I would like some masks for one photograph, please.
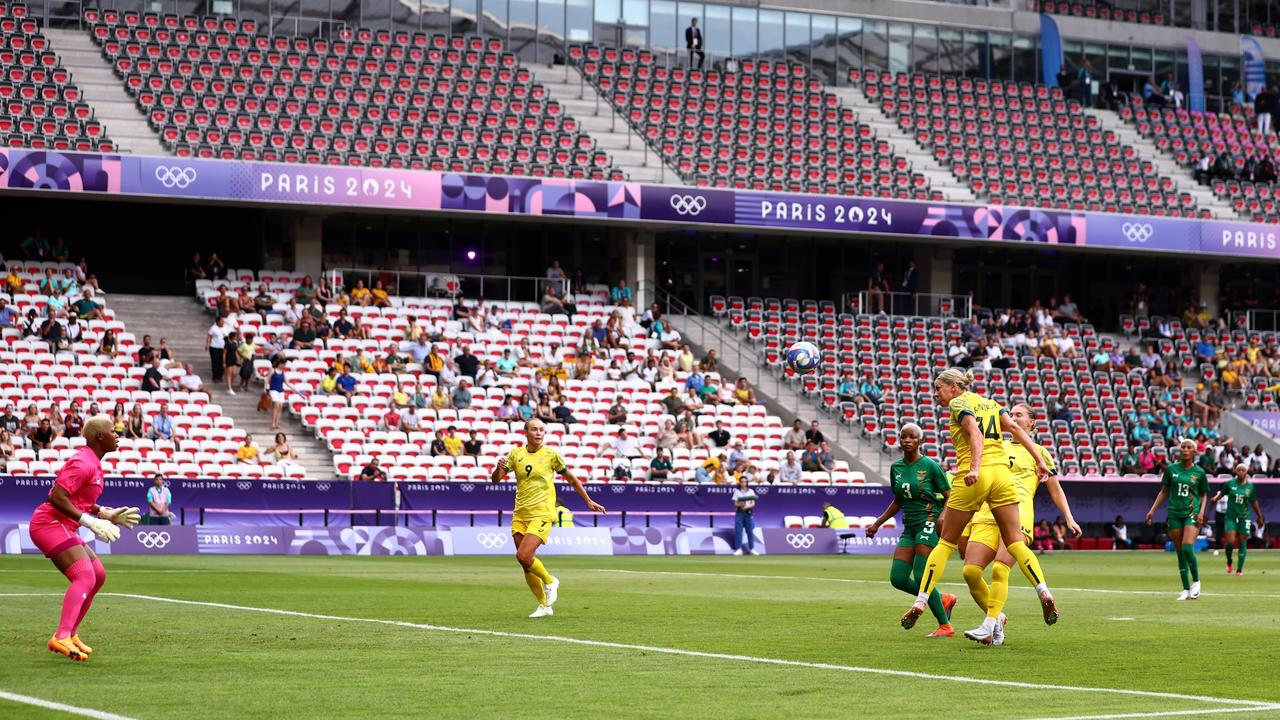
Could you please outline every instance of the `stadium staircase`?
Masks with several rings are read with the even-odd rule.
[[[859,86],[828,87],[829,91],[839,97],[845,106],[858,109],[858,119],[875,130],[875,137],[891,143],[893,155],[910,160],[913,171],[925,176],[933,190],[941,192],[947,201],[961,203],[978,202],[970,188],[947,168],[938,163],[931,153],[922,148],[912,137],[903,131],[895,120],[885,115],[877,103],[870,100]]]
[[[681,182],[679,175],[671,168],[665,165],[660,155],[649,150],[644,138],[634,132],[625,119],[618,116],[612,104],[603,99],[591,84],[586,82],[579,69],[567,66],[549,66],[530,63],[527,67],[531,72],[535,81],[547,90],[549,97],[560,102],[567,114],[577,120],[582,130],[595,139],[598,148],[608,153],[616,166],[624,169],[629,180],[636,182],[677,184]]]
[[[667,318],[682,335],[697,357],[702,357],[710,350],[716,350],[722,378],[730,379],[745,375],[769,413],[781,418],[788,429],[792,420],[799,417],[807,428],[811,420],[817,419],[830,444],[835,458],[848,462],[851,470],[863,473],[868,483],[882,483],[893,459],[879,451],[875,445],[866,441],[851,427],[839,425],[837,416],[816,413],[817,405],[802,395],[798,384],[791,384],[775,376],[770,369],[759,362],[759,352],[742,338],[729,332],[726,326],[715,318],[691,312],[681,312],[675,308],[682,303],[672,298],[660,300],[668,305]]]
[[[157,345],[161,337],[167,338],[169,346],[179,362],[192,364],[194,370],[204,381],[204,388],[213,401],[221,405],[223,413],[233,418],[236,426],[251,434],[259,448],[265,452],[272,445],[275,431],[271,430],[269,413],[259,413],[256,408],[263,387],[257,382],[247,391],[232,396],[227,393],[224,384],[211,382],[208,354],[204,349],[204,332],[211,322],[211,316],[186,296],[168,296],[113,294],[110,298],[118,319],[122,320],[140,340],[143,334],[151,334],[153,343]],[[332,456],[326,447],[294,417],[285,411],[281,416],[281,425],[308,478],[328,478],[332,476]]]
[[[1102,109],[1092,109],[1084,111],[1097,118],[1104,130],[1113,131],[1123,145],[1132,146],[1144,161],[1150,161],[1161,176],[1177,179],[1179,191],[1191,194],[1199,208],[1208,210],[1219,220],[1248,221],[1231,206],[1230,202],[1215,195],[1211,189],[1195,182],[1189,172],[1137,131],[1135,127],[1127,123],[1114,111]]]
[[[136,154],[165,156],[171,154],[163,149],[155,132],[150,128],[135,102],[125,91],[124,87],[88,34],[74,30],[45,27],[43,31],[80,88],[84,99],[95,110],[95,118],[103,124],[109,137],[116,142],[118,151]]]

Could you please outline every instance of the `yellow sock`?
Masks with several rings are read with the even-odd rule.
[[[1003,563],[996,560],[993,567],[992,581],[990,587],[989,601],[987,607],[987,617],[998,618],[1007,600],[1009,589],[1009,580],[1011,568]]]
[[[976,565],[967,564],[963,566],[963,575],[965,580],[968,585],[971,595],[980,608],[985,610],[988,606],[988,600],[990,589],[983,575],[983,568]]]
[[[1012,544],[1007,547],[1010,554],[1014,557],[1023,573],[1037,590],[1047,589],[1044,574],[1034,553],[1028,549],[1025,543],[1020,541]]]
[[[546,605],[546,600],[543,583],[543,581],[531,571],[525,571],[524,577],[528,585],[534,596],[538,601],[540,605]]]
[[[554,579],[550,573],[546,569],[541,560],[535,557],[528,571],[536,576],[545,584],[551,584]]]
[[[948,559],[955,549],[956,545],[941,539],[929,555],[926,562],[923,579],[920,588],[918,598],[918,602],[927,602],[928,597],[936,587],[946,566]]]

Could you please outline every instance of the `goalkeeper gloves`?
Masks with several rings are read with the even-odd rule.
[[[112,508],[103,506],[99,509],[98,517],[125,528],[126,529],[131,529],[137,526],[140,521],[140,513],[139,508],[135,507]]]
[[[113,524],[107,520],[84,513],[79,519],[79,523],[88,528],[102,541],[109,543],[119,539],[120,535],[119,529]]]

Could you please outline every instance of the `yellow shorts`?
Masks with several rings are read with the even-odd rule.
[[[985,501],[992,509],[1019,502],[1017,492],[1010,469],[1005,465],[980,467],[978,480],[971,486],[964,483],[963,476],[957,474],[947,502],[947,507],[966,512],[977,512]]]
[[[513,535],[518,534],[532,534],[540,538],[543,543],[547,543],[552,525],[555,519],[552,514],[523,517],[516,517],[512,519],[511,531]]]
[[[981,522],[968,524],[961,535],[967,537],[969,543],[979,543],[989,548],[993,551],[997,550],[1001,541],[1001,534],[999,528],[995,523]]]

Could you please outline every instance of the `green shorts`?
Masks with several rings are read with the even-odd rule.
[[[898,541],[897,547],[913,547],[917,545],[925,545],[932,548],[936,546],[939,540],[935,521],[929,521],[920,526],[909,526],[905,528]]]
[[[1170,531],[1181,529],[1187,526],[1195,526],[1195,520],[1194,516],[1181,516],[1169,515],[1167,518],[1167,524]]]
[[[1238,534],[1242,534],[1248,537],[1252,535],[1252,522],[1248,517],[1238,518],[1227,516],[1224,522],[1224,533],[1229,532],[1234,532]]]

